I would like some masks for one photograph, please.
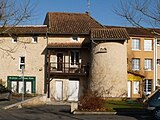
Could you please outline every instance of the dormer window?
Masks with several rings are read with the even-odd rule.
[[[78,41],[79,40],[78,36],[73,36],[72,39],[74,41]]]
[[[33,36],[32,39],[32,43],[37,43],[38,41],[38,37],[37,36]]]
[[[12,37],[12,43],[17,43],[18,39],[17,41],[17,37]]]

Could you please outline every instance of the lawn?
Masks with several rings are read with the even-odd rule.
[[[135,111],[133,110],[139,111],[144,110],[144,104],[140,102],[138,102],[134,100],[124,100],[126,101],[120,100],[107,100],[105,104],[105,108],[106,108],[110,111]]]

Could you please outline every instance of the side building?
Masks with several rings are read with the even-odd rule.
[[[22,70],[23,67],[24,69],[24,89],[25,93],[32,94],[43,94],[44,92],[44,74],[45,68],[44,70],[45,61],[44,63],[45,57],[44,52],[46,45],[46,37],[45,37],[47,29],[47,26],[43,25],[39,25],[41,26],[28,26],[10,27],[0,28],[2,32],[0,34],[0,67],[0,79],[2,83],[7,85],[8,87],[12,89],[13,92],[18,94],[23,92]]]
[[[128,97],[131,98],[140,98],[144,96],[142,95],[148,95],[152,93],[156,88],[160,86],[160,40],[158,32],[159,33],[160,33],[160,29],[146,28],[148,29],[143,28],[129,27],[107,26],[106,27],[108,28],[113,27],[122,28],[126,28],[127,31],[130,37],[127,44],[127,55],[128,75]]]

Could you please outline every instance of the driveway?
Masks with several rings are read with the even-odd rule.
[[[152,117],[147,115],[74,115],[69,113],[70,111],[70,106],[64,105],[66,106],[54,105],[45,105],[41,106],[31,107],[18,109],[4,110],[1,109],[0,112],[0,120],[144,120],[149,119],[151,120]]]

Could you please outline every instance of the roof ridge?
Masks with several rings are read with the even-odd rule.
[[[56,14],[82,14],[89,15],[86,13],[74,12],[47,12],[47,14],[55,13]]]
[[[148,28],[143,27],[145,28],[141,27],[131,26],[116,26],[104,25],[104,27],[109,27],[122,28],[132,28],[145,29],[150,29],[154,30],[152,29],[160,30],[160,28],[154,28],[146,27]]]
[[[101,24],[90,15],[86,13],[87,17],[88,16],[98,24],[103,27],[105,27]]]

